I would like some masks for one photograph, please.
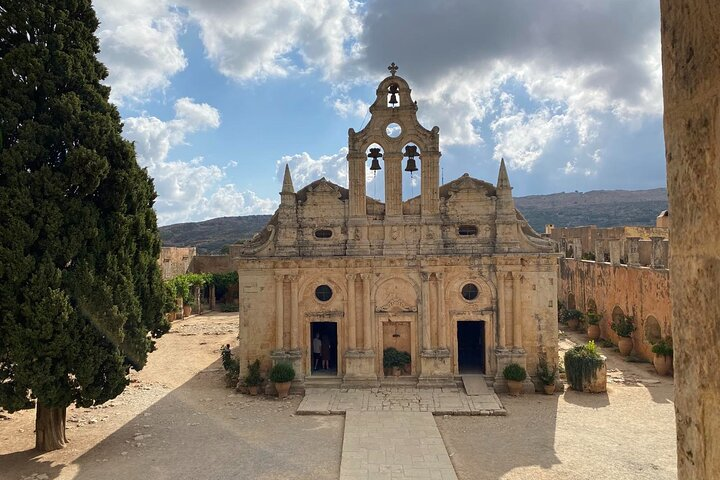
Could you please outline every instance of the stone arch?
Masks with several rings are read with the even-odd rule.
[[[621,307],[616,305],[613,309],[611,317],[613,323],[621,321],[625,314],[622,308]]]
[[[312,293],[314,298],[314,287],[323,284],[327,284],[332,288],[333,292],[337,292],[339,294],[338,299],[343,300],[346,298],[347,294],[345,286],[343,285],[343,281],[339,281],[332,275],[316,274],[318,275],[306,276],[300,284],[298,291],[298,301],[301,302]],[[334,294],[331,300],[335,299],[336,295]],[[307,293],[310,289],[311,293]]]
[[[449,277],[445,285],[444,293],[446,305],[460,307],[468,307],[469,304],[461,297],[461,288],[467,283],[473,283],[477,285],[479,289],[479,301],[484,302],[488,307],[494,305],[496,294],[495,286],[484,277],[468,272],[454,274]]]
[[[654,344],[662,339],[662,331],[660,325],[658,321],[652,314],[646,317],[643,325],[644,335],[645,341],[650,344]]]
[[[371,298],[376,300],[376,306],[381,306],[377,303],[378,293],[381,287],[386,288],[389,286],[392,281],[404,282],[410,285],[411,288],[414,295],[414,305],[417,305],[421,296],[420,285],[412,278],[408,275],[381,275],[379,279],[373,284],[371,291]]]

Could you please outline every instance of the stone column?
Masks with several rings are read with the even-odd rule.
[[[505,300],[505,272],[496,272],[497,294],[497,310],[496,314],[498,326],[498,333],[497,346],[499,350],[504,350],[506,345],[506,318],[507,314]]]
[[[523,350],[522,329],[521,293],[520,274],[516,272],[513,276],[513,286],[512,290],[513,306],[513,345],[515,350]]]
[[[640,266],[639,243],[640,237],[627,237],[626,240],[628,260],[628,266]]]
[[[347,282],[347,289],[348,293],[347,298],[347,349],[357,349],[357,336],[356,313],[356,307],[355,282],[356,274],[346,274]]]
[[[427,151],[421,153],[421,214],[424,216],[430,216],[439,214],[439,167],[440,151]]]
[[[621,247],[620,240],[610,240],[609,243],[610,263],[614,265],[620,265]]]
[[[366,350],[372,350],[372,343],[371,334],[372,324],[371,326],[372,318],[371,305],[370,296],[371,298],[370,289],[371,274],[363,273],[361,277],[363,285],[363,348]]]
[[[437,292],[437,307],[436,322],[437,330],[437,346],[440,348],[448,348],[447,335],[447,322],[445,306],[445,298],[444,277],[443,273],[439,272],[435,273]]]
[[[387,152],[384,157],[385,173],[385,199],[386,209],[385,213],[386,217],[391,216],[402,216],[402,161],[403,157],[401,153]]]
[[[574,238],[573,241],[573,256],[575,260],[581,260],[582,256],[582,243],[580,238]]]
[[[299,313],[298,290],[298,275],[289,275],[288,277],[291,283],[291,316],[290,320],[291,340],[291,350],[298,350],[300,342],[299,333]]]
[[[604,241],[601,239],[596,239],[595,242],[595,261],[598,262],[604,262]]]
[[[430,272],[421,272],[422,313],[422,349],[425,351],[431,351],[431,334],[430,319],[429,296],[429,284]]]
[[[365,165],[366,157],[363,151],[360,153],[351,153],[347,155],[349,178],[349,189],[350,217],[366,217],[366,190]]]
[[[284,339],[283,341],[284,332],[283,328],[284,324],[283,297],[284,275],[276,273],[275,278],[275,350],[282,350],[284,346]]]
[[[672,305],[674,356],[674,370],[681,373],[674,379],[677,438],[678,479],[683,480],[720,478],[720,385],[720,370],[714,367],[720,364],[720,337],[717,333],[720,314],[720,297],[717,292],[720,281],[720,203],[718,199],[720,144],[720,58],[718,51],[720,32],[717,22],[720,17],[720,3],[716,0],[661,0],[661,23],[665,137],[669,207],[672,217],[672,225],[669,231],[672,252],[670,258],[670,289]]]
[[[652,244],[651,257],[651,266],[654,268],[662,268],[666,267],[666,262],[663,253],[663,243],[664,237],[653,236],[651,239]]]

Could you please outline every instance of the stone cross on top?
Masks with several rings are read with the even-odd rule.
[[[399,69],[393,61],[389,67],[387,67],[389,71],[390,71],[392,76],[395,76],[396,72]]]

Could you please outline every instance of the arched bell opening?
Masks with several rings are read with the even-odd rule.
[[[366,155],[367,159],[366,166],[366,195],[381,202],[385,201],[385,174],[384,149],[378,143],[372,143],[366,150]]]
[[[400,88],[398,82],[393,82],[388,85],[387,92],[387,107],[396,108],[400,106]]]
[[[421,192],[421,169],[422,167],[420,147],[415,143],[409,142],[402,149],[403,160],[402,167],[402,198],[403,202],[419,196]]]

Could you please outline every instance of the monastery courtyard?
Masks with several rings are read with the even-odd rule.
[[[308,396],[306,402],[348,410],[348,414],[301,415],[296,412],[304,398],[294,395],[285,400],[263,396],[253,397],[225,388],[218,353],[221,344],[237,345],[237,313],[212,313],[175,322],[170,333],[161,338],[145,369],[132,376],[132,383],[121,396],[96,409],[68,409],[68,448],[39,455],[34,450],[34,410],[0,414],[0,480],[101,479],[332,479],[343,478],[383,479],[388,478],[529,479],[676,479],[675,429],[672,378],[656,376],[650,364],[627,362],[605,347],[609,372],[607,395],[578,394],[572,391],[554,395],[526,394],[518,398],[497,395],[504,411],[491,409],[494,393],[468,397],[463,390],[425,391],[401,387],[361,392],[336,392],[332,400],[326,391],[319,397]],[[560,352],[583,339],[579,334],[561,335]],[[465,409],[464,415],[444,415],[440,409]],[[478,396],[478,404],[485,415],[470,415]],[[391,466],[385,464],[392,461],[390,451],[399,463]]]

